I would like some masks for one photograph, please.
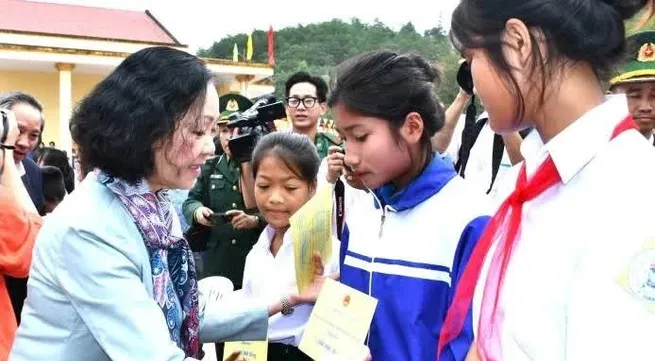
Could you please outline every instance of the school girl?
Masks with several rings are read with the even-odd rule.
[[[434,94],[438,73],[423,57],[381,50],[356,57],[339,66],[329,103],[332,109],[336,127],[345,143],[344,162],[357,180],[372,191],[352,205],[341,240],[341,282],[376,298],[378,302],[367,341],[374,361],[422,361],[436,359],[436,344],[446,311],[452,299],[454,287],[486,222],[484,192],[477,192],[456,174],[452,162],[432,153],[430,139],[443,125],[444,113]],[[464,360],[472,338],[472,331],[469,326],[445,351],[445,360]]]
[[[624,360],[653,358],[652,331],[655,327],[655,244],[655,224],[652,219],[655,195],[648,190],[655,184],[655,167],[643,165],[655,163],[655,149],[635,128],[624,96],[605,97],[601,83],[611,66],[622,57],[625,45],[624,21],[637,13],[645,4],[646,0],[461,0],[452,17],[452,40],[469,62],[477,92],[486,106],[492,130],[501,133],[532,127],[536,128],[521,144],[524,160],[511,181],[515,188],[499,209],[482,236],[460,281],[453,304],[448,314],[439,346],[444,350],[467,327],[465,313],[472,301],[476,341],[471,350],[471,359],[520,361],[525,360]]]
[[[298,292],[296,280],[293,239],[291,234],[289,218],[309,200],[315,192],[320,161],[315,146],[307,136],[292,133],[280,132],[267,135],[260,140],[253,153],[253,168],[255,179],[255,198],[258,208],[268,224],[246,258],[243,283],[245,296],[272,301],[281,300],[283,307],[282,312],[270,317],[268,332],[268,361],[312,360],[298,349],[304,329],[313,308],[310,304],[299,305],[284,296]],[[335,238],[332,243],[333,260],[328,260],[324,268],[327,275],[336,275],[338,271],[339,242]]]

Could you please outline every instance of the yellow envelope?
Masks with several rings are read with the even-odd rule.
[[[247,361],[267,361],[268,341],[239,341],[237,342],[225,342],[223,360],[227,359],[231,354],[235,352],[240,351],[241,353],[240,357],[245,359]]]
[[[300,344],[299,349],[316,361],[350,361],[363,359],[362,352],[366,338],[378,301],[374,298],[331,279],[327,279],[307,324]]]
[[[328,263],[332,255],[332,222],[333,200],[334,189],[333,185],[327,184],[319,188],[314,196],[290,218],[290,225],[294,246],[294,251],[296,278],[298,289],[301,294],[311,283],[315,270],[312,260],[313,253],[318,251],[324,264]]]

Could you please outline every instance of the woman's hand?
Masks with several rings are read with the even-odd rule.
[[[320,254],[316,251],[311,258],[314,264],[315,271],[310,285],[301,293],[297,295],[292,295],[289,298],[291,304],[294,305],[306,303],[315,303],[320,293],[326,278],[331,278],[335,280],[339,280],[339,273],[335,273],[325,276],[324,275],[325,269]]]
[[[242,357],[240,359],[240,352],[237,351],[237,352],[232,353],[229,357],[224,360],[225,361],[246,361],[246,359]],[[217,355],[219,357],[223,357],[218,355]]]
[[[254,229],[258,227],[259,221],[258,217],[251,215],[249,215],[240,210],[233,210],[226,212],[227,216],[231,217],[231,223],[234,229]]]
[[[196,222],[204,226],[211,227],[214,225],[211,218],[214,212],[210,209],[206,207],[202,206],[197,209],[194,213],[194,218]]]

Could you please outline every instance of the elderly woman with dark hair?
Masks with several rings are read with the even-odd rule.
[[[36,243],[23,316],[10,357],[12,361],[35,360],[96,361],[123,360],[181,361],[199,358],[200,343],[224,340],[266,340],[268,316],[282,310],[281,302],[266,306],[251,302],[231,303],[222,307],[202,307],[209,302],[198,290],[193,257],[168,198],[166,189],[188,189],[192,187],[206,159],[214,153],[211,130],[219,113],[218,98],[212,77],[201,60],[185,52],[163,47],[153,47],[136,52],[124,61],[83,100],[72,117],[71,128],[73,138],[80,148],[81,162],[95,170],[59,206],[47,219]],[[316,275],[310,290],[303,295],[289,294],[290,303],[313,302],[324,278]]]

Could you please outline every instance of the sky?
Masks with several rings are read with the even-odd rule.
[[[162,24],[179,40],[195,51],[199,48],[206,48],[227,35],[249,32],[256,29],[267,29],[271,25],[275,29],[302,24],[309,24],[337,18],[347,20],[356,17],[365,22],[370,23],[377,19],[395,29],[411,21],[419,32],[434,27],[441,16],[444,27],[449,27],[450,15],[459,0],[403,0],[399,1],[365,0],[330,0],[326,1],[314,0],[243,0],[239,1],[213,0],[37,0],[42,2],[60,3],[140,11],[149,9]]]

